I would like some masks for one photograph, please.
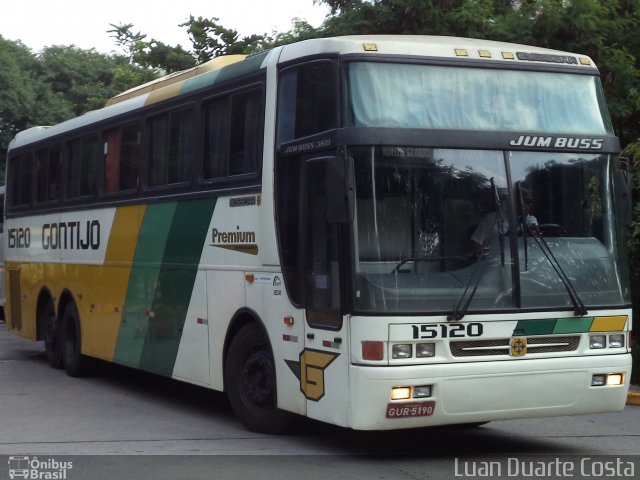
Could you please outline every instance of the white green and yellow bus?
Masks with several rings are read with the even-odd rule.
[[[96,358],[226,392],[236,414],[249,430],[281,432],[297,414],[352,429],[380,430],[622,410],[629,386],[631,311],[627,262],[622,228],[629,212],[629,187],[595,65],[587,56],[526,46],[460,38],[408,36],[357,36],[304,41],[246,57],[226,57],[118,95],[104,108],[51,127],[30,129],[15,136],[8,155],[5,237],[8,328],[21,336],[44,341],[48,362],[74,376],[84,374],[90,361]]]

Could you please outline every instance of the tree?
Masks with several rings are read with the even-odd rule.
[[[0,161],[5,162],[8,145],[17,132],[36,125],[50,125],[56,123],[72,116],[71,106],[62,95],[54,92],[42,77],[42,71],[37,59],[26,46],[19,42],[11,42],[0,37]],[[0,170],[3,184],[4,181],[4,167]]]
[[[174,46],[170,46],[154,39],[149,40],[145,40],[147,36],[139,32],[132,32],[133,24],[118,25],[110,24],[113,28],[108,31],[115,40],[117,45],[124,47],[128,53],[131,63],[143,68],[149,68],[167,74],[187,69],[196,65],[196,59],[193,54],[183,49],[181,45]]]

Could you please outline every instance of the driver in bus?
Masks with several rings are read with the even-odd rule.
[[[476,228],[471,236],[471,251],[474,256],[478,256],[487,250],[490,244],[497,239],[498,229],[501,235],[506,234],[509,230],[509,218],[504,210],[499,219],[497,211],[493,211],[486,214]],[[518,207],[518,232],[520,233],[522,223],[526,226],[530,234],[536,235],[538,229],[538,221],[536,217],[531,214],[531,208],[533,204],[533,197],[532,192],[528,189],[520,186],[519,189],[522,201],[516,200]]]

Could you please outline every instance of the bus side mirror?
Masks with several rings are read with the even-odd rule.
[[[619,222],[624,225],[630,225],[633,219],[633,210],[632,193],[633,189],[632,182],[632,178],[629,159],[624,157],[620,157],[620,169],[614,172],[614,186],[616,193],[617,200],[616,203],[616,215]]]
[[[352,223],[354,215],[354,197],[355,193],[354,170],[353,158],[345,155],[329,157],[326,160],[326,201],[327,221],[331,224]]]

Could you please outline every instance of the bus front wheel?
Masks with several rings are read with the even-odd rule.
[[[276,434],[284,432],[292,422],[293,414],[277,409],[276,376],[272,352],[259,326],[254,323],[250,323],[241,328],[231,342],[225,365],[225,389],[234,412],[246,428],[252,431],[270,434]]]

